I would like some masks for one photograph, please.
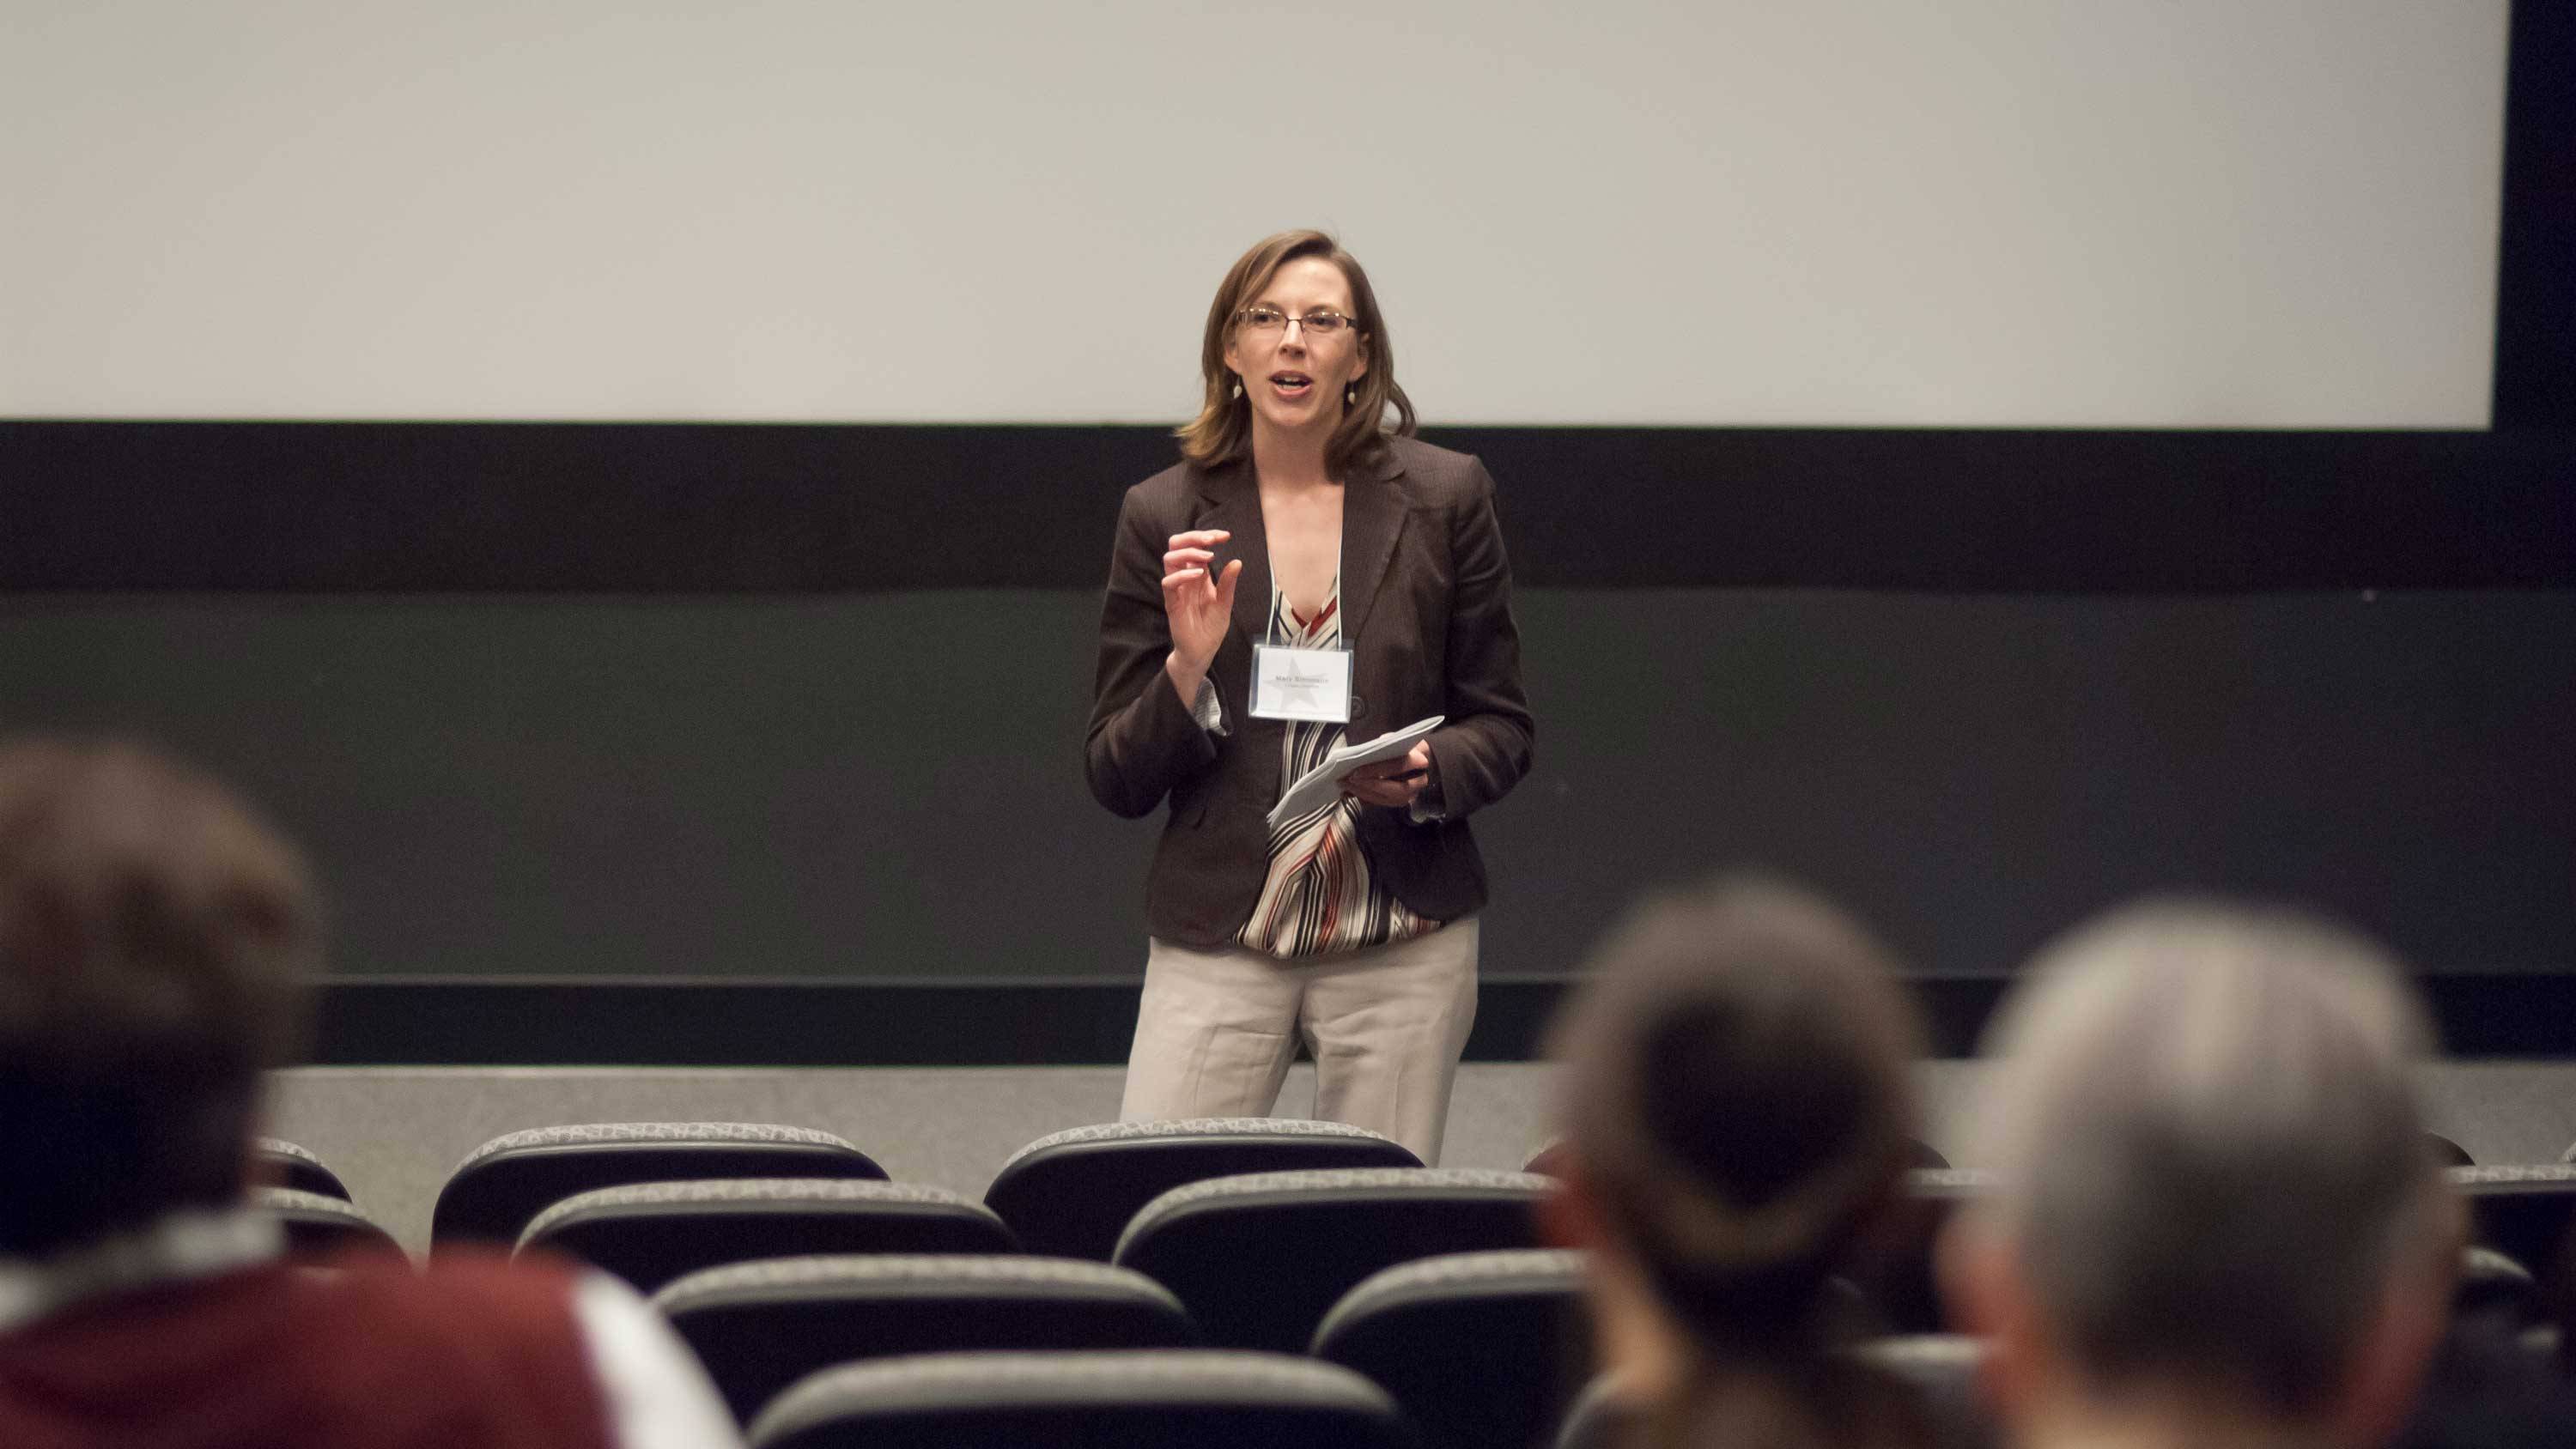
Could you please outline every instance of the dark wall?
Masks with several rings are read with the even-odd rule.
[[[2519,591],[2105,596],[1947,595],[1845,591],[1529,589],[1520,598],[1540,768],[1478,826],[1495,874],[1486,970],[1560,973],[1638,885],[1736,862],[1787,870],[1853,903],[1928,971],[2005,969],[2075,916],[2143,889],[2189,886],[2293,896],[2342,911],[2437,972],[2576,968],[2576,593]],[[267,801],[322,862],[338,907],[338,969],[351,973],[605,973],[972,978],[1135,974],[1141,967],[1141,879],[1154,825],[1116,820],[1089,800],[1079,769],[1097,593],[1045,590],[784,597],[21,595],[0,606],[0,725],[142,732],[207,763]]]

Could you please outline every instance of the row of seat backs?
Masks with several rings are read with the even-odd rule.
[[[1208,1178],[1260,1171],[1421,1166],[1408,1150],[1381,1135],[1344,1124],[1267,1118],[1107,1124],[1063,1131],[1026,1146],[1005,1163],[983,1200],[1028,1251],[1107,1262],[1125,1225],[1140,1207],[1173,1187]],[[443,1185],[432,1213],[432,1250],[470,1242],[508,1245],[547,1207],[589,1190],[650,1181],[768,1178],[886,1181],[886,1172],[855,1145],[830,1134],[798,1127],[731,1123],[633,1123],[550,1127],[506,1134],[470,1153]]]
[[[910,1449],[938,1445],[967,1449],[1036,1444],[1172,1449],[1213,1444],[1271,1449],[1389,1449],[1420,1444],[1413,1431],[1432,1427],[1407,1415],[1376,1384],[1335,1366],[1259,1353],[1111,1353],[1060,1354],[958,1353],[884,1360],[823,1371],[792,1386],[753,1421],[748,1439],[754,1449]],[[1989,1449],[1998,1441],[1971,1389],[1982,1350],[1968,1340],[1934,1337],[1865,1344],[1854,1352],[1919,1391],[1936,1449]],[[1536,1433],[1515,1430],[1508,1438],[1430,1438],[1431,1443],[1601,1449],[1632,1440],[1638,1418],[1605,1381],[1598,1381]]]
[[[654,1300],[745,1424],[792,1384],[828,1366],[931,1352],[1198,1348],[1206,1342],[1179,1298],[1134,1270],[1064,1258],[853,1256],[748,1262],[694,1273],[664,1288]],[[1582,1256],[1562,1249],[1450,1254],[1380,1270],[1341,1296],[1305,1345],[1311,1357],[1350,1369],[1383,1388],[1434,1445],[1530,1445],[1550,1437],[1593,1355],[1582,1305]]]
[[[1378,1134],[1339,1123],[1262,1118],[1107,1124],[1070,1129],[1033,1142],[1009,1158],[984,1197],[1029,1252],[1107,1261],[1133,1212],[1172,1187],[1207,1178],[1280,1170],[1420,1166],[1411,1152]],[[514,1243],[536,1215],[555,1202],[590,1189],[646,1181],[770,1177],[886,1180],[886,1172],[852,1143],[821,1131],[768,1124],[640,1123],[548,1127],[507,1134],[474,1150],[443,1185],[433,1212],[432,1245]],[[257,1153],[283,1187],[348,1199],[347,1188],[317,1156],[291,1142],[262,1138]],[[1948,1167],[1936,1152],[1917,1143],[1913,1166],[1934,1172]],[[1534,1153],[1524,1170],[1548,1174],[1558,1143]],[[2468,1166],[2467,1153],[2435,1137],[2447,1164]]]
[[[744,1253],[758,1258],[686,1273],[653,1298],[743,1422],[799,1378],[836,1364],[948,1350],[1192,1349],[1209,1341],[1179,1295],[1137,1268],[1012,1254],[999,1218],[940,1190],[885,1183],[769,1179],[636,1185],[580,1195],[541,1214],[524,1237],[526,1247],[583,1251],[650,1284],[662,1265]],[[1539,1445],[1551,1436],[1591,1358],[1578,1253],[1532,1249],[1415,1255],[1490,1239],[1524,1242],[1535,1178],[1398,1169],[1231,1178],[1142,1215],[1138,1259],[1181,1281],[1224,1342],[1260,1342],[1343,1366],[1382,1388],[1431,1445]],[[1285,1222],[1293,1239],[1317,1227],[1319,1211],[1339,1251],[1310,1253],[1298,1269],[1299,1294],[1237,1293],[1244,1229]],[[298,1247],[394,1244],[343,1199],[273,1188],[259,1195]],[[843,1225],[868,1249],[942,1240],[958,1224],[981,1224],[984,1236],[965,1253],[763,1257],[780,1244],[809,1245]]]
[[[1357,1169],[1332,1172],[1255,1174],[1208,1180],[1168,1191],[1137,1212],[1111,1256],[1174,1292],[1212,1344],[1297,1352],[1338,1296],[1377,1269],[1449,1253],[1539,1246],[1533,1209],[1547,1182],[1532,1175],[1449,1169]],[[828,1253],[1012,1253],[1024,1247],[992,1210],[936,1188],[888,1183],[764,1179],[751,1181],[648,1184],[584,1193],[546,1210],[522,1237],[522,1248],[568,1252],[651,1291],[692,1270],[729,1262]],[[2524,1263],[2545,1262],[2576,1205],[2576,1168],[2459,1169],[2489,1239],[2511,1245],[2474,1256],[2464,1277],[2463,1299],[2531,1299],[2537,1292]],[[1932,1243],[1946,1214],[1983,1187],[1979,1174],[1954,1171],[1914,1175],[1897,1251],[1855,1266],[1856,1321],[1875,1332],[1927,1333],[1943,1326],[1931,1273]]]
[[[1176,1186],[1251,1169],[1412,1164],[1404,1148],[1357,1127],[1289,1119],[1207,1119],[1083,1127],[1045,1137],[1014,1154],[985,1196],[987,1212],[924,1188],[900,1204],[855,1199],[846,1206],[850,1238],[837,1243],[778,1223],[774,1243],[745,1242],[724,1260],[825,1251],[1023,1251],[1104,1261],[1117,1257],[1119,1235],[1138,1211]],[[853,1145],[828,1133],[760,1124],[689,1123],[558,1127],[510,1134],[478,1148],[448,1181],[433,1217],[434,1248],[466,1241],[512,1244],[556,1201],[602,1185],[739,1175],[882,1182],[885,1173]],[[2576,1208],[2576,1168],[2561,1166],[2458,1168],[2450,1176],[2470,1196],[2478,1242],[2528,1266],[2548,1263]],[[1857,1276],[1890,1332],[1931,1332],[1941,1325],[1930,1277],[1929,1244],[1952,1205],[1982,1190],[1984,1176],[1974,1171],[1924,1170],[1911,1173],[1908,1216],[1895,1235],[1896,1250]],[[596,1199],[550,1226],[562,1249],[596,1261],[617,1254],[591,1238],[687,1237],[690,1227],[609,1227],[613,1220],[645,1217],[678,1190],[661,1189],[642,1200]],[[282,1163],[337,1185],[319,1161],[291,1144],[267,1143]],[[632,1255],[694,1267],[708,1261],[679,1252],[654,1252],[638,1244]],[[883,1235],[896,1217],[913,1224],[889,1239]],[[637,1268],[647,1289],[667,1279]]]
[[[962,1353],[884,1360],[828,1370],[802,1381],[756,1417],[747,1438],[755,1449],[1019,1449],[1029,1445],[1108,1449],[1417,1449],[1421,1442],[1386,1393],[1359,1375],[1333,1365],[1268,1353],[1214,1351],[1083,1353]]]

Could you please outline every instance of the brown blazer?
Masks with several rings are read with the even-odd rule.
[[[1185,462],[1130,488],[1123,501],[1105,599],[1086,767],[1093,794],[1117,815],[1140,818],[1168,798],[1171,805],[1148,877],[1147,926],[1154,937],[1205,950],[1229,944],[1249,916],[1268,868],[1266,814],[1279,796],[1283,722],[1245,714],[1252,645],[1266,629],[1272,579],[1256,479],[1248,462],[1206,469]],[[1362,807],[1359,837],[1377,876],[1407,908],[1428,919],[1457,920],[1486,903],[1486,872],[1465,819],[1508,792],[1530,767],[1533,724],[1519,680],[1519,644],[1491,477],[1475,457],[1396,437],[1374,463],[1357,466],[1345,486],[1340,601],[1344,642],[1355,650],[1351,739],[1361,741],[1435,713],[1447,720],[1429,739],[1443,819],[1414,825],[1408,810]],[[1163,673],[1171,645],[1161,596],[1162,556],[1175,532],[1227,529],[1218,560],[1242,559],[1231,627],[1211,667],[1230,734],[1213,736],[1197,724]]]

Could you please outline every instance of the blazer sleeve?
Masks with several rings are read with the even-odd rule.
[[[1087,731],[1086,770],[1091,791],[1110,811],[1129,819],[1150,813],[1179,782],[1215,763],[1217,745],[1172,688],[1164,669],[1171,647],[1161,593],[1161,560],[1171,530],[1159,527],[1139,489],[1129,491],[1122,505],[1102,611],[1094,703]]]
[[[1519,638],[1511,607],[1511,578],[1496,511],[1494,482],[1480,461],[1474,463],[1472,492],[1452,517],[1453,593],[1447,639],[1447,722],[1429,737],[1439,795],[1438,819],[1457,820],[1503,797],[1531,767],[1534,725],[1521,684]]]

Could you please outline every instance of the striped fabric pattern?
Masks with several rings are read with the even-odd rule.
[[[1375,879],[1358,837],[1359,801],[1338,795],[1331,803],[1280,824],[1269,836],[1269,870],[1255,906],[1236,941],[1247,949],[1291,960],[1338,954],[1420,937],[1442,924],[1415,916]],[[1299,649],[1340,647],[1339,578],[1314,619],[1301,622],[1275,585],[1271,602],[1271,637]],[[1282,792],[1345,740],[1345,727],[1338,723],[1289,721],[1283,735]]]

